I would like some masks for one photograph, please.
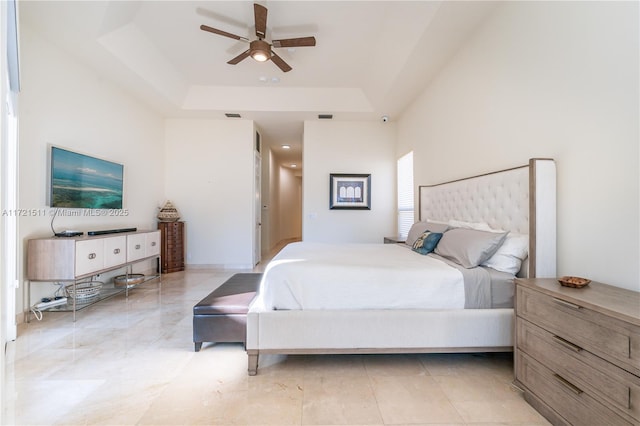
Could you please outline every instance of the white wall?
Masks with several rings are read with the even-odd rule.
[[[638,6],[638,2],[508,2],[501,6],[403,115],[398,128],[398,156],[414,149],[415,185],[433,183],[526,163],[529,157],[551,157],[556,160],[558,173],[558,274],[576,275],[640,291],[639,210]]]
[[[395,127],[394,123],[329,121],[306,121],[304,125],[303,178],[303,241],[378,243],[382,242],[384,236],[395,235],[396,211],[396,190]],[[329,182],[331,173],[371,174],[371,210],[329,210]]]
[[[21,61],[20,65],[22,89],[19,102],[19,158],[19,209],[44,209],[44,213],[29,217],[20,217],[19,232],[22,246],[20,264],[25,266],[24,249],[28,238],[47,237],[53,235],[50,226],[52,209],[47,208],[47,161],[48,143],[76,151],[123,164],[125,173],[124,183],[126,216],[74,217],[57,216],[53,224],[57,232],[66,229],[90,230],[135,227],[142,229],[156,229],[156,208],[163,198],[164,172],[163,119],[139,103],[116,86],[101,78],[95,70],[85,67],[65,52],[60,50],[24,25],[21,29]],[[33,283],[34,300],[45,295],[51,296],[56,286],[46,283]],[[22,311],[22,294],[18,294],[17,311]],[[24,283],[24,269],[21,279]]]
[[[253,215],[254,157],[253,145],[254,137],[253,121],[247,120],[180,119],[167,119],[166,124],[166,172],[165,176],[166,196],[176,207],[185,223],[187,265],[213,266],[229,268],[252,268],[252,253],[254,229]]]

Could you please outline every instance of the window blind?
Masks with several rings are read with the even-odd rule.
[[[397,202],[398,208],[398,215],[397,219],[398,229],[398,235],[404,237],[407,235],[411,226],[414,222],[414,196],[413,173],[413,152],[408,153],[397,160],[397,190],[398,198]]]

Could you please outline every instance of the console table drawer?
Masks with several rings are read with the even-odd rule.
[[[571,382],[559,374],[555,373],[522,352],[518,351],[516,355],[517,376],[526,382],[529,390],[539,397],[550,407],[558,413],[562,413],[562,417],[572,425],[632,425],[633,423],[626,421]]]
[[[82,276],[104,268],[104,239],[93,239],[95,240],[76,241],[76,252],[75,275],[78,276]]]
[[[629,373],[590,353],[572,342],[555,335],[520,318],[517,318],[517,348],[524,352],[550,369],[553,373],[557,373],[593,397],[607,402],[618,408],[620,412],[627,416],[629,421],[640,420],[640,378]]]
[[[118,265],[126,263],[126,236],[117,236],[117,237],[104,238],[104,244],[105,258],[104,267],[107,268]]]
[[[159,231],[153,231],[145,234],[145,243],[146,247],[145,254],[146,257],[154,256],[160,254],[160,242],[161,236]]]
[[[127,261],[132,261],[144,258],[145,256],[146,242],[144,234],[134,234],[127,236]]]
[[[604,358],[620,360],[636,368],[640,361],[638,354],[634,354],[635,361],[631,355],[631,332],[628,325],[609,317],[605,317],[582,306],[551,297],[546,296],[522,287],[517,287],[517,305],[518,315],[564,338],[571,336],[571,342]]]

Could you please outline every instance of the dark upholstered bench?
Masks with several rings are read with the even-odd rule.
[[[249,306],[257,293],[262,275],[261,273],[239,273],[234,275],[194,306],[193,311],[193,339],[196,352],[200,350],[203,342],[239,342],[246,343],[246,318]]]

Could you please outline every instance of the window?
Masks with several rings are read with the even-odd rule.
[[[18,122],[17,101],[19,89],[18,42],[16,0],[4,1],[0,8],[0,26],[3,30],[0,34],[0,80],[0,128],[0,186],[0,204],[3,214],[0,221],[0,279],[3,285],[0,291],[0,311],[3,315],[0,319],[0,339],[1,343],[16,339],[16,303],[15,299],[18,286],[18,268],[17,264],[18,254],[17,221],[16,213],[17,209],[18,169]],[[0,363],[4,360],[0,356]]]
[[[398,218],[397,222],[398,226],[398,235],[404,237],[408,234],[410,228],[414,222],[414,205],[413,172],[413,152],[409,152],[397,161],[397,170]]]

